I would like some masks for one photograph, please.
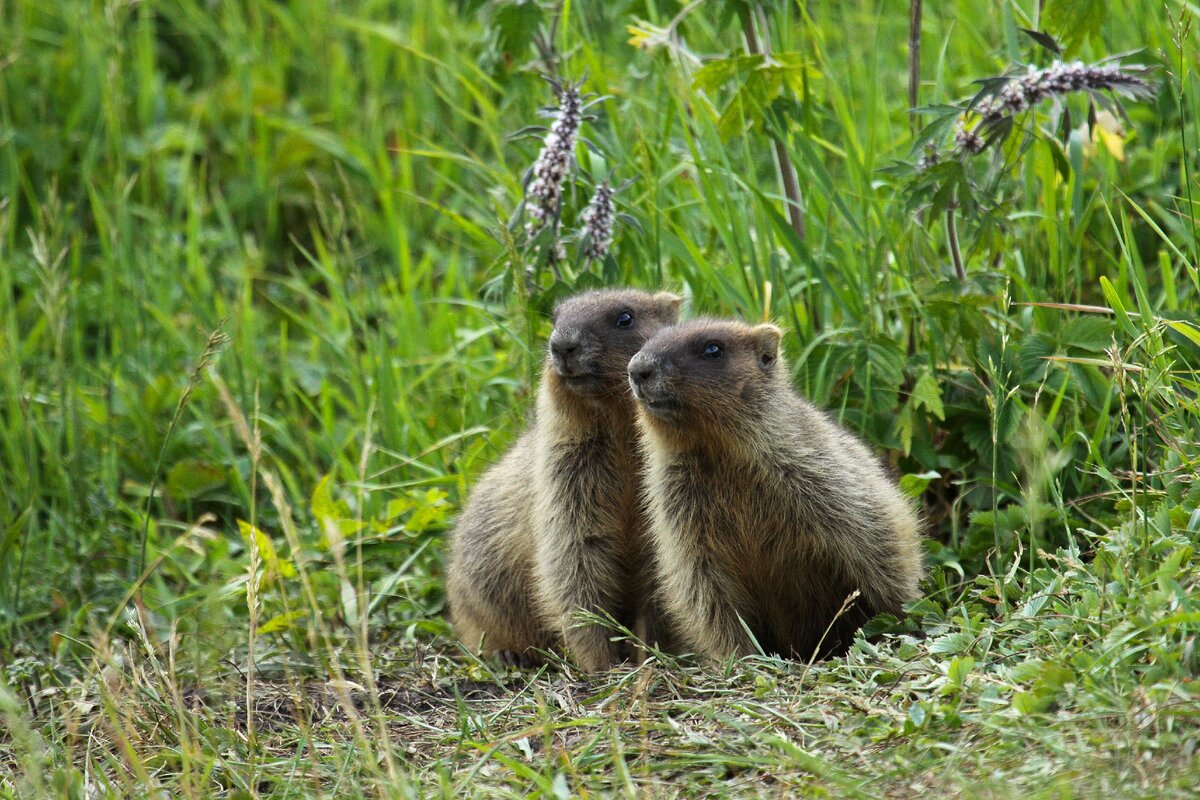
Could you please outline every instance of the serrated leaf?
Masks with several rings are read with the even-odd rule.
[[[1008,673],[1010,679],[1015,682],[1020,683],[1032,683],[1041,673],[1045,663],[1039,659],[1029,659],[1013,666]]]
[[[1060,336],[1061,341],[1066,345],[1096,352],[1104,352],[1112,343],[1113,325],[1109,319],[1095,316],[1083,316],[1071,320],[1064,327]]]
[[[947,677],[952,684],[960,687],[964,685],[967,677],[973,669],[975,665],[975,660],[968,656],[963,656],[952,659],[947,670]]]
[[[385,509],[384,519],[389,521],[394,519],[411,510],[415,506],[415,502],[408,496],[390,499]]]
[[[867,343],[864,354],[866,363],[863,367],[870,365],[870,379],[872,383],[881,383],[893,389],[899,387],[904,378],[904,355],[898,344],[890,339],[878,337]],[[865,374],[861,377],[866,380]]]
[[[1052,662],[1045,665],[1038,679],[1038,687],[1055,692],[1061,691],[1067,684],[1075,682],[1075,674],[1071,669],[1063,664]]]
[[[1055,354],[1056,348],[1054,340],[1045,333],[1032,333],[1023,338],[1020,343],[1017,361],[1020,369],[1021,380],[1026,383],[1040,381],[1048,366],[1047,358]]]
[[[956,631],[941,636],[931,641],[928,649],[931,654],[940,654],[953,655],[963,653],[972,647],[975,637],[971,634],[964,631]]]
[[[1098,35],[1105,19],[1110,12],[1108,4],[1081,0],[1049,0],[1042,13],[1042,28],[1062,41],[1066,51],[1073,51],[1088,38]]]
[[[1054,697],[1043,692],[1031,690],[1020,692],[1014,695],[1012,703],[1013,710],[1022,715],[1028,715],[1040,713],[1048,710],[1053,703]]]
[[[937,381],[929,370],[924,370],[912,388],[912,399],[918,406],[922,407],[938,419],[944,421],[945,417],[941,388]]]
[[[497,4],[492,14],[490,27],[497,32],[497,45],[502,53],[523,53],[528,47],[543,20],[543,12],[539,4],[530,0],[507,0]]]

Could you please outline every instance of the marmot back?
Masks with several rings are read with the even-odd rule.
[[[447,584],[452,618],[462,640],[481,653],[497,652],[503,660],[524,661],[529,648],[544,648],[562,642],[586,671],[600,670],[622,659],[625,654],[602,625],[575,625],[574,614],[580,609],[614,618],[649,641],[662,636],[652,610],[641,601],[647,596],[648,552],[646,522],[639,503],[641,464],[636,446],[635,407],[628,385],[627,363],[651,334],[677,321],[680,297],[629,290],[605,290],[582,293],[559,304],[542,373],[534,424],[507,455],[482,478],[460,519],[451,541]]]
[[[843,653],[863,621],[880,612],[899,613],[904,602],[917,598],[922,566],[917,516],[878,461],[858,439],[801,398],[790,388],[779,352],[780,330],[772,325],[750,326],[730,320],[693,320],[657,334],[629,363],[630,380],[638,401],[642,447],[647,461],[646,494],[651,513],[651,537],[660,567],[662,599],[672,621],[695,649],[715,657],[756,652],[742,620],[765,651],[805,659]]]

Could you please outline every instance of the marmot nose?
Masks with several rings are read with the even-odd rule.
[[[629,375],[634,384],[640,385],[652,378],[657,368],[651,363],[647,361],[634,361],[629,366]]]
[[[559,358],[566,358],[576,354],[579,349],[580,343],[577,337],[561,334],[557,331],[550,337],[550,348],[553,355]]]

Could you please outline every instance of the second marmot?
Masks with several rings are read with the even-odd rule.
[[[918,520],[913,509],[862,442],[792,391],[779,352],[781,331],[773,325],[749,326],[733,320],[693,320],[657,333],[629,363],[630,381],[638,401],[652,539],[659,564],[662,601],[679,634],[697,651],[718,658],[756,653],[755,642],[766,652],[807,660],[845,652],[863,621],[880,612],[899,612],[904,602],[917,598],[922,562]]]
[[[460,517],[450,541],[447,590],[451,614],[460,638],[477,652],[496,653],[503,661],[525,665],[538,660],[531,651],[564,643],[581,667],[593,673],[625,658],[624,648],[611,641],[611,632],[602,625],[576,623],[574,616],[579,609],[612,616],[648,642],[666,639],[649,600],[649,557],[645,516],[639,500],[641,464],[636,444],[635,409],[626,371],[629,359],[653,333],[677,320],[681,299],[673,294],[627,290],[590,291],[565,300],[556,309],[533,425],[480,481]]]

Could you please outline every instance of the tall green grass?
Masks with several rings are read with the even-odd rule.
[[[968,748],[976,735],[1030,783],[1029,744],[1006,738],[1003,724],[1046,737],[1047,774],[1066,769],[1087,736],[1129,735],[1129,761],[1102,761],[1096,786],[1119,786],[1154,728],[1164,763],[1182,763],[1195,715],[1178,714],[1197,666],[1194,550],[1200,528],[1197,190],[1200,98],[1192,4],[1135,2],[1102,16],[1067,1],[925,6],[919,103],[933,108],[973,94],[973,81],[1046,56],[1020,28],[1047,29],[1087,62],[1138,49],[1128,60],[1157,66],[1155,100],[1128,104],[1123,161],[1041,114],[1003,151],[1010,167],[995,185],[978,184],[954,217],[966,278],[956,278],[945,221],[893,166],[915,159],[908,103],[908,8],[891,3],[763,3],[755,23],[773,61],[745,58],[740,3],[688,7],[662,2],[563,3],[554,36],[563,74],[604,96],[577,155],[591,175],[635,179],[618,199],[639,225],[619,228],[613,259],[558,283],[543,269],[531,283],[508,227],[538,143],[509,137],[552,100],[531,35],[550,28],[557,6],[509,0],[385,3],[16,0],[0,5],[0,655],[0,760],[13,766],[0,792],[79,793],[85,771],[115,796],[156,786],[188,795],[338,793],[343,780],[365,795],[523,787],[650,787],[692,764],[698,791],[716,791],[722,776],[779,772],[847,795],[873,787],[829,765],[859,737],[892,748],[859,770],[886,785],[936,762],[958,775],[947,786],[998,785]],[[681,695],[679,674],[704,686],[712,672],[632,673],[597,691],[627,716],[582,722],[552,684],[536,684],[506,708],[477,712],[467,688],[444,689],[447,717],[403,708],[417,728],[398,734],[389,684],[418,686],[450,673],[495,684],[492,667],[456,657],[442,610],[440,541],[475,479],[525,423],[553,299],[595,283],[675,288],[691,312],[779,320],[796,386],[884,452],[924,503],[933,573],[899,648],[800,674],[778,664],[731,666],[734,704],[753,694],[795,725],[767,746],[712,694]],[[366,694],[334,727],[303,727],[286,756],[254,716],[262,686],[299,686],[315,675],[355,682]],[[809,738],[811,721],[787,699],[809,689],[830,703],[852,738]],[[800,179],[806,236],[790,225],[772,146],[778,138]],[[874,683],[908,718],[852,723],[856,687]],[[197,714],[194,687],[239,685],[241,712]],[[652,744],[681,712],[708,720],[665,754]],[[718,760],[724,740],[757,742],[742,762]],[[588,198],[583,180],[567,196],[567,226]],[[592,739],[586,748],[553,735],[576,722]],[[1087,117],[1079,97],[1069,100],[1073,129]],[[523,752],[541,737],[550,744],[537,759]],[[434,743],[408,753],[403,737]]]

